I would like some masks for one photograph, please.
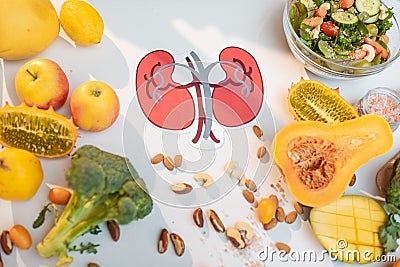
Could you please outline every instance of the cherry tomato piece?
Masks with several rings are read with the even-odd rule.
[[[331,37],[337,36],[339,33],[339,27],[334,24],[333,22],[329,21],[325,22],[323,22],[321,26],[321,31],[328,36]]]

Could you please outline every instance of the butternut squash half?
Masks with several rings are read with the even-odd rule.
[[[393,137],[388,123],[379,115],[372,114],[339,123],[331,124],[314,121],[300,121],[292,123],[281,129],[274,138],[274,158],[284,175],[290,192],[296,200],[304,205],[312,207],[324,206],[338,199],[345,191],[352,177],[356,170],[371,159],[386,152],[392,147]]]

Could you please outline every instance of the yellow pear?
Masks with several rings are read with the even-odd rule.
[[[54,40],[59,35],[60,26],[57,13],[52,3],[48,0],[0,0],[0,58],[8,60],[17,60],[29,58],[38,54],[45,50]]]

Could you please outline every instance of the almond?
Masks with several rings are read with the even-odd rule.
[[[169,241],[169,237],[167,229],[163,228],[160,234],[160,235],[158,243],[158,250],[160,254],[165,253],[168,247]]]
[[[304,213],[303,208],[303,207],[300,203],[296,201],[296,203],[295,201],[293,205],[294,207],[294,208],[299,215],[302,215]]]
[[[260,159],[266,155],[267,150],[265,146],[260,146],[257,151],[257,158]]]
[[[275,242],[275,247],[280,251],[284,251],[287,255],[291,250],[290,246],[286,244],[281,242],[277,242],[276,244]]]
[[[250,191],[255,192],[257,191],[257,186],[254,181],[250,179],[246,179],[245,184],[245,185]]]
[[[112,239],[116,242],[119,240],[120,236],[120,229],[119,224],[115,221],[113,220],[109,220],[111,221],[107,221],[107,228],[109,232]]]
[[[210,222],[214,229],[218,232],[225,232],[225,227],[223,223],[217,214],[214,210],[210,209],[208,212],[208,217]]]
[[[249,203],[253,203],[255,199],[254,194],[250,191],[246,189],[242,191],[242,193],[244,197]]]
[[[258,125],[254,125],[253,127],[253,131],[255,135],[259,138],[261,138],[263,136],[263,132],[259,126]]]
[[[285,218],[285,222],[288,224],[290,224],[294,223],[297,217],[298,213],[296,211],[292,211],[288,213]]]
[[[163,161],[164,157],[165,156],[161,153],[157,154],[154,156],[153,157],[151,160],[152,165],[153,164],[157,164]]]
[[[191,192],[193,188],[192,187],[190,184],[184,183],[179,183],[175,184],[170,186],[172,187],[170,187],[173,192],[177,194],[186,194]]]
[[[264,230],[270,230],[274,228],[277,224],[277,222],[276,218],[272,218],[271,221],[266,224],[263,225]]]
[[[276,195],[275,194],[271,194],[269,197],[276,205],[277,208],[279,204],[279,201]]]
[[[196,225],[201,228],[204,226],[204,219],[203,212],[201,208],[197,208],[193,213],[193,219]]]
[[[356,176],[354,173],[350,181],[349,186],[354,186],[356,182]]]
[[[285,220],[285,213],[283,208],[282,207],[278,207],[275,214],[275,218],[276,218],[278,222],[284,222]]]
[[[185,244],[183,240],[179,235],[175,233],[171,233],[170,236],[172,243],[174,247],[175,252],[177,256],[182,256],[185,250]]]
[[[174,169],[174,165],[172,160],[171,157],[167,156],[169,157],[164,157],[163,159],[163,163],[166,168],[171,171],[175,170]]]
[[[182,162],[183,160],[182,155],[176,155],[174,158],[174,164],[176,168],[180,168],[182,166]]]

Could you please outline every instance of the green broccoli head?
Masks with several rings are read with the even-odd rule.
[[[153,204],[152,200],[147,191],[145,183],[139,176],[128,159],[99,149],[99,148],[89,145],[85,145],[80,148],[73,154],[70,168],[66,171],[66,179],[73,192],[69,201],[59,219],[55,225],[41,242],[37,246],[37,250],[42,257],[60,256],[60,264],[73,259],[67,253],[70,245],[75,239],[85,233],[90,229],[103,222],[115,220],[120,224],[127,224],[135,220],[141,219],[148,215],[152,210]]]

